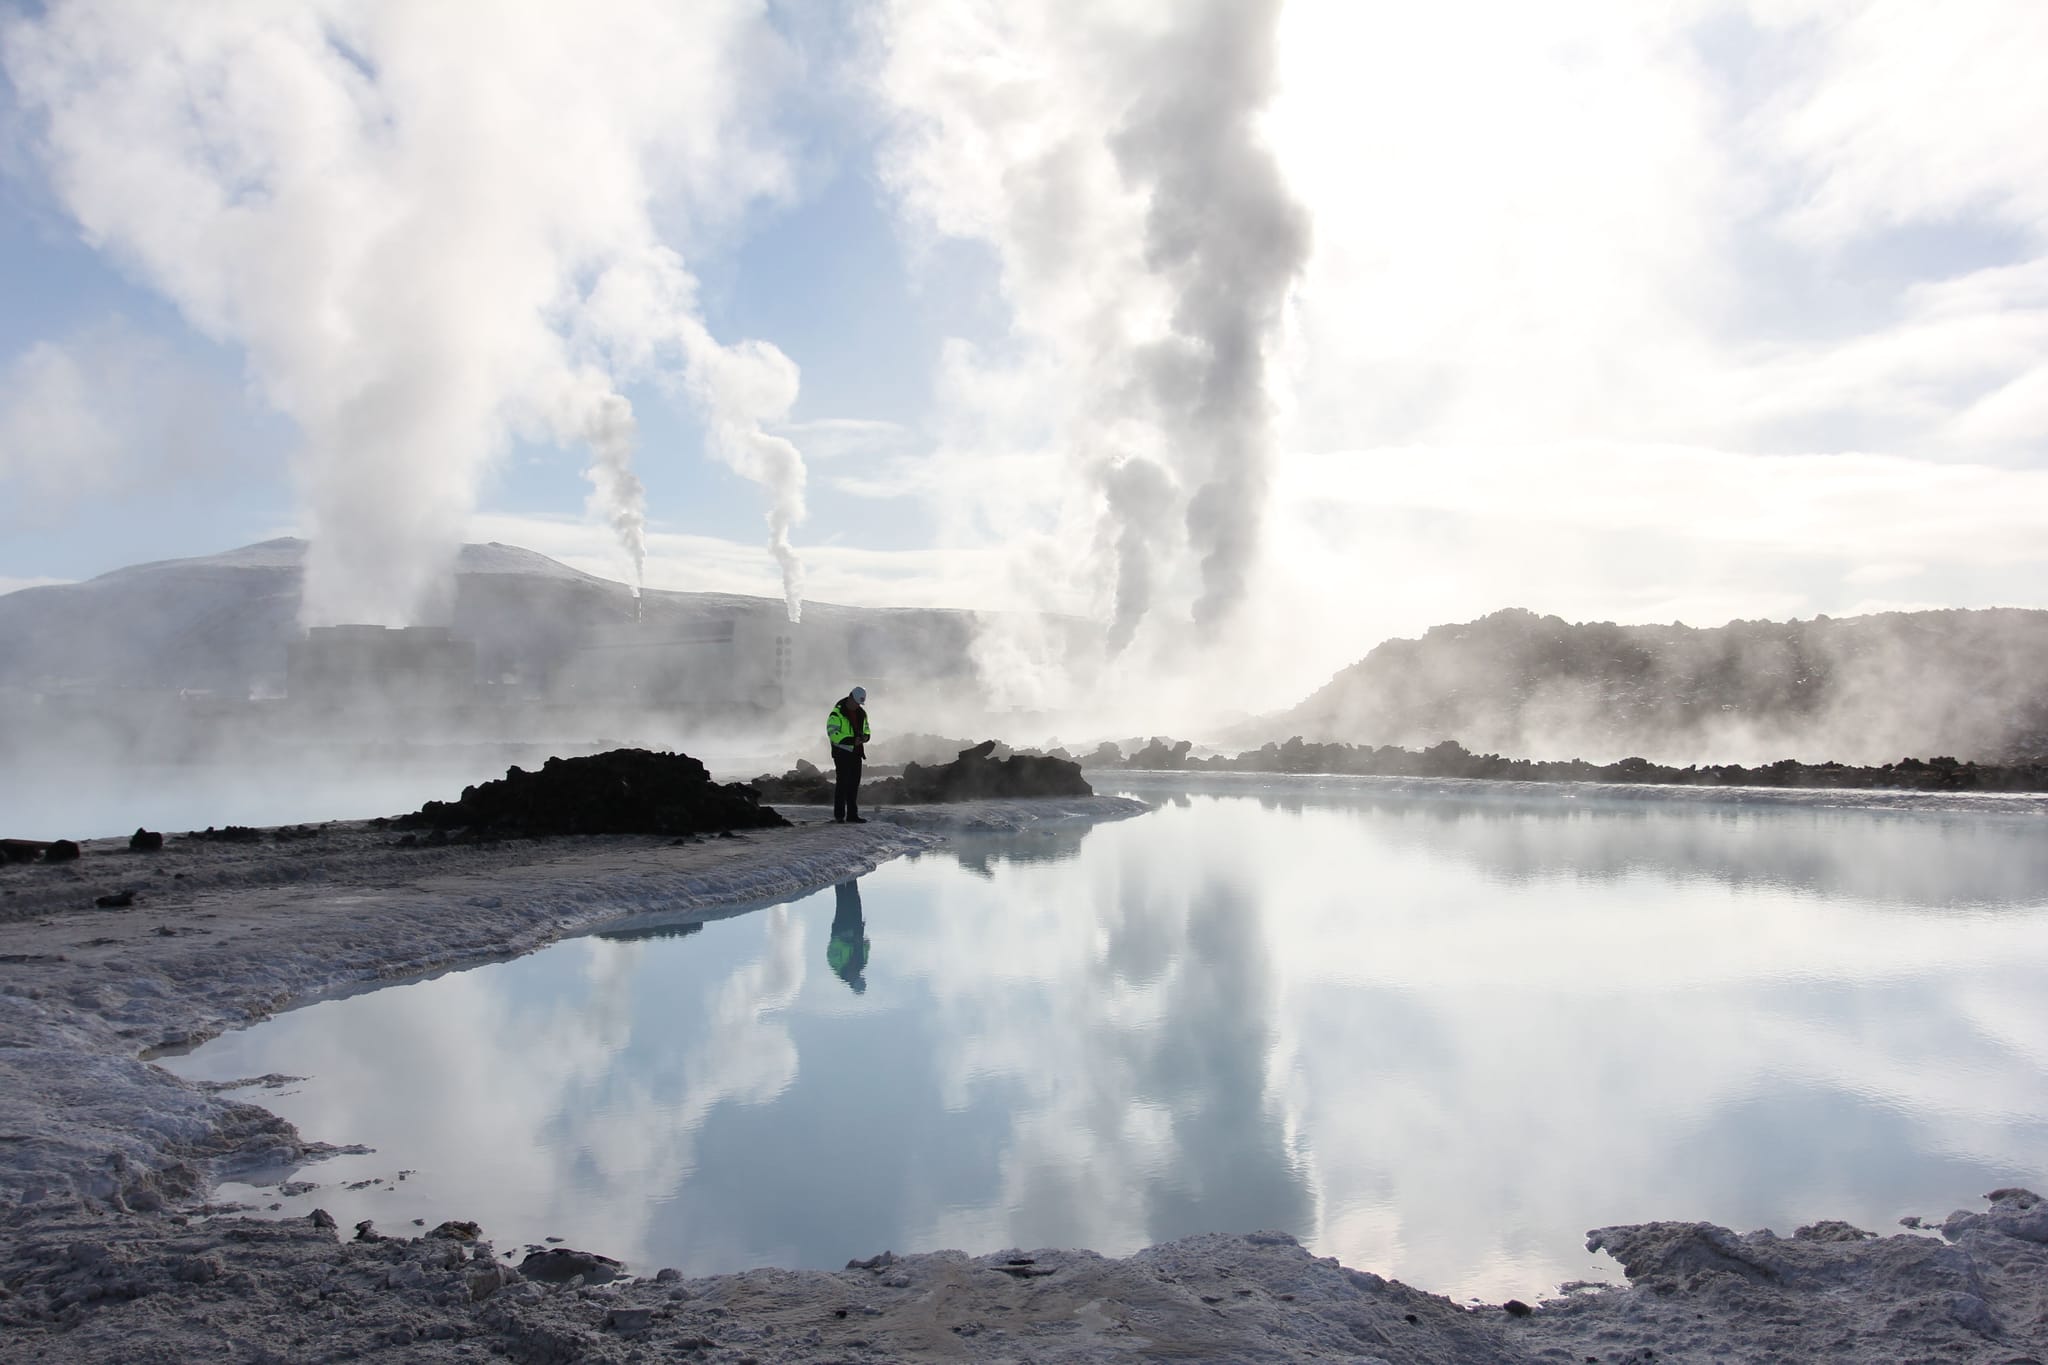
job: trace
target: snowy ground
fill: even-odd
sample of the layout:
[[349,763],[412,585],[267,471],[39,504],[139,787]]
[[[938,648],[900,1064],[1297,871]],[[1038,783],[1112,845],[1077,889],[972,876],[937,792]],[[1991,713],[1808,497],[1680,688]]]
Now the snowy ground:
[[[799,827],[717,839],[602,838],[400,849],[393,833],[362,824],[324,826],[305,839],[238,844],[171,841],[161,853],[129,854],[124,840],[94,841],[75,864],[0,868],[0,1357],[57,1360],[330,1360],[377,1354],[429,1360],[1104,1360],[1138,1356],[1281,1361],[2040,1361],[2048,1358],[2048,1208],[2022,1192],[2001,1192],[1988,1213],[1956,1213],[1941,1231],[1874,1238],[1828,1224],[1783,1239],[1676,1222],[1595,1232],[1631,1275],[1630,1288],[1578,1293],[1519,1314],[1520,1305],[1470,1308],[1313,1257],[1285,1236],[1229,1228],[1111,1261],[1082,1251],[912,1255],[838,1273],[765,1270],[691,1281],[651,1274],[598,1284],[602,1269],[561,1286],[527,1279],[460,1228],[443,1237],[352,1240],[307,1220],[263,1222],[206,1209],[211,1183],[229,1176],[260,1183],[318,1148],[267,1111],[182,1082],[143,1059],[150,1050],[188,1044],[305,1000],[526,951],[563,935],[651,913],[717,915],[840,880],[962,829],[1001,829],[1130,813],[1128,803],[1087,801],[981,803],[843,827],[798,807]],[[95,909],[95,897],[131,890],[132,907]]]

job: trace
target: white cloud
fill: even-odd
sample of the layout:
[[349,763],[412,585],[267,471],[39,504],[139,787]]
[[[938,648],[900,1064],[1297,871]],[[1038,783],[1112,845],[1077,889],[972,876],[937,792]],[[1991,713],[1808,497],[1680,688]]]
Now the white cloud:
[[[983,609],[1013,604],[1020,596],[1009,582],[1009,559],[996,548],[872,550],[827,543],[805,550],[809,600],[875,606]],[[783,590],[776,566],[762,556],[757,543],[655,530],[648,532],[646,578],[648,587],[678,591],[729,593],[779,599]],[[467,539],[473,542],[497,541],[532,549],[585,572],[616,581],[625,580],[617,546],[604,527],[575,519],[480,513],[470,519]]]
[[1857,560],[1880,552],[1888,561],[1905,554],[1921,562],[2001,566],[2038,564],[2048,559],[2038,509],[2048,505],[2048,471],[1933,463],[1881,455],[1754,456],[1700,448],[1584,442],[1550,447],[1430,447],[1304,455],[1286,462],[1287,487],[1296,496],[1357,509],[1523,522],[1587,538],[1651,528],[1670,543],[1699,543],[1769,553],[1823,555]]
[[1943,222],[1985,212],[2023,229],[2040,243],[2048,219],[2048,83],[2040,78],[2043,54],[2048,52],[2048,10],[2031,0],[1972,0],[1934,7],[1911,0],[1774,0],[1749,5],[1756,22],[1779,32],[1793,49],[1811,54],[1810,64],[1793,74],[1784,104],[1770,126],[1770,141],[1797,164],[1807,189],[1787,227],[1813,241],[1838,241],[1892,225],[1918,221]]
[[[1318,250],[1300,299],[1295,443],[1308,446],[1616,438],[1769,450],[1874,448],[1963,459],[2039,458],[2047,439],[2045,257],[2026,258],[2048,239],[2048,142],[2024,132],[2048,123],[2043,82],[1998,73],[2037,66],[2048,52],[2048,15],[2027,2],[1964,5],[1965,16],[1894,4],[1769,7],[1729,51],[1711,52],[1704,25],[1738,25],[1743,7],[1712,2],[1648,7],[1596,1],[1536,7],[1470,0],[1410,12],[1309,1],[1290,9],[1275,138],[1316,218]],[[1910,225],[1925,235],[1886,253],[1887,234]]]
[[79,330],[63,340],[34,342],[0,369],[0,486],[14,489],[18,503],[45,517],[85,499],[139,493],[149,485],[201,475],[218,477],[233,471],[245,455],[229,420],[241,406],[238,395],[161,338],[143,333],[118,316]]
[[831,460],[844,457],[869,456],[899,451],[917,439],[910,430],[898,423],[873,419],[833,418],[780,424],[774,431],[800,444],[810,458]]
[[1693,377],[1697,427],[1770,442],[1769,434],[1802,421],[1823,420],[1882,439],[1893,452],[1947,458],[2039,462],[2048,443],[2048,255],[2020,265],[1984,268],[1954,278],[1911,283],[1898,292],[1896,321],[1825,344],[1765,344],[1746,347]]
[[1363,445],[1405,440],[1499,440],[1640,430],[1684,383],[1701,359],[1703,315],[1728,283],[1718,252],[1748,192],[1719,137],[1712,95],[1682,39],[1699,5],[1450,3],[1404,9],[1328,2],[1291,6],[1282,38],[1283,84],[1272,131],[1291,178],[1316,217],[1316,253],[1299,296],[1297,443]]
[[2048,472],[1925,462],[1886,456],[1754,456],[1697,448],[1584,443],[1552,448],[1488,447],[1401,448],[1297,456],[1283,463],[1276,512],[1274,573],[1298,585],[1298,608],[1344,640],[1353,659],[1379,638],[1516,605],[1578,619],[1718,624],[1729,619],[1853,613],[1881,582],[1890,600],[1933,599],[1950,606],[2026,605],[2048,599],[2048,541],[2040,533],[2040,508],[2048,505]]

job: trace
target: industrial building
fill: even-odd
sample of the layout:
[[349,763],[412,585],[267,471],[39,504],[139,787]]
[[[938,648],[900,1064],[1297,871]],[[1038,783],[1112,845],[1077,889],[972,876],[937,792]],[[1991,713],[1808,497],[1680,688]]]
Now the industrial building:
[[784,706],[797,670],[797,626],[766,612],[675,622],[637,622],[597,627],[560,675],[556,695],[579,700],[665,707],[747,708],[775,712]]
[[287,697],[295,703],[344,708],[378,705],[422,705],[451,704],[471,699],[476,687],[477,650],[473,642],[456,638],[448,627],[387,627],[372,625],[342,625],[310,628],[305,638],[287,645]]

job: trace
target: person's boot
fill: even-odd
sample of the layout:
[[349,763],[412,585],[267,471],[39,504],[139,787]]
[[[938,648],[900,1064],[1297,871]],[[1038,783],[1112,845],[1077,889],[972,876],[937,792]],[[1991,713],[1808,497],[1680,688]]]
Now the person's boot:
[[867,823],[866,819],[857,815],[848,816],[846,823]]

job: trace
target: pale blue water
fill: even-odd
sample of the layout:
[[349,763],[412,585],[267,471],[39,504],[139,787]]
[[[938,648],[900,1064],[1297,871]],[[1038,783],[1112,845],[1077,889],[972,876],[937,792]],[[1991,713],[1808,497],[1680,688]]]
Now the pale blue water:
[[1884,1231],[1904,1213],[1940,1215],[1999,1185],[2048,1182],[2048,822],[2042,816],[1647,803],[1474,791],[1388,798],[1374,783],[1221,780],[1132,821],[895,862],[847,887],[689,930],[574,939],[521,959],[297,1010],[166,1064],[188,1077],[302,1074],[301,1086],[247,1092],[315,1138],[379,1149],[299,1171],[324,1187],[290,1200],[230,1187],[228,1194],[403,1230],[411,1219],[477,1218],[503,1249],[551,1235],[652,1268],[707,1272],[763,1264],[831,1266],[878,1251],[1086,1245],[1112,1255],[1192,1231],[1285,1228],[1321,1254],[1447,1293],[1523,1297],[1615,1268],[1581,1249],[1584,1228],[1654,1218],[1706,1219],[1744,1229],[1839,1217]]

